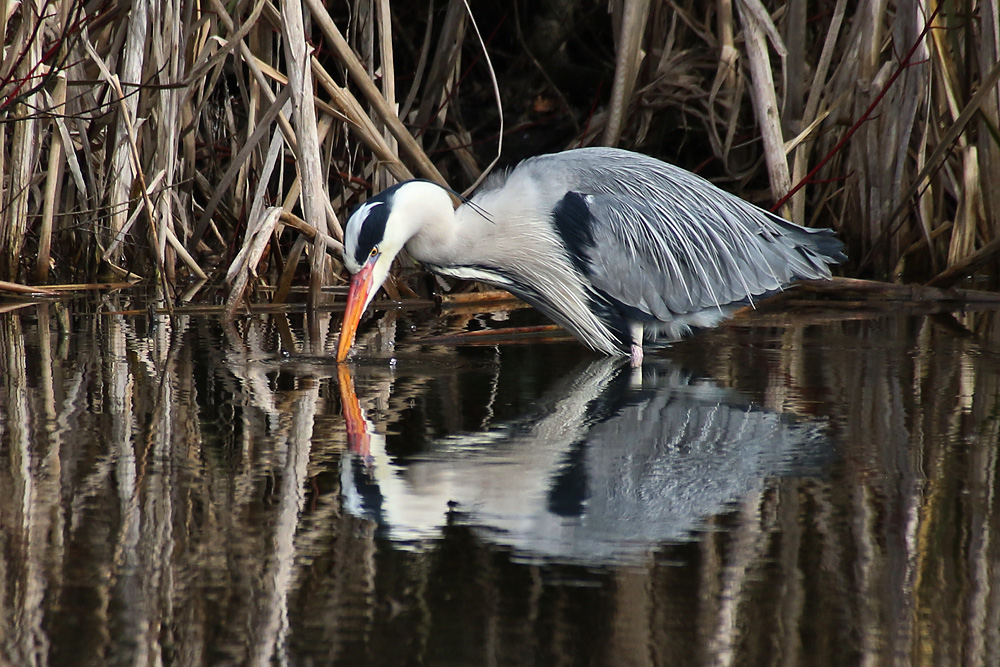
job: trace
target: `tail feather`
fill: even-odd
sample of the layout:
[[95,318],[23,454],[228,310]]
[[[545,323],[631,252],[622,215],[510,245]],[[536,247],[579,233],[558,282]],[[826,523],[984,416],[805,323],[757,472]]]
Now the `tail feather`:
[[835,234],[834,230],[827,228],[807,228],[790,222],[776,215],[770,214],[771,221],[777,225],[793,239],[802,251],[816,255],[828,264],[837,264],[845,261],[849,258],[844,252],[844,243]]

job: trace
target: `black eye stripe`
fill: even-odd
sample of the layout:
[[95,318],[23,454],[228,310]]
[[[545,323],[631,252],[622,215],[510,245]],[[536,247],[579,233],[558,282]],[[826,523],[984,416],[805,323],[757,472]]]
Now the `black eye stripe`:
[[355,258],[358,264],[364,263],[374,247],[383,240],[386,224],[389,214],[390,206],[386,203],[381,203],[371,208],[362,224],[357,243]]
[[361,265],[365,263],[372,250],[383,241],[386,225],[392,206],[392,200],[397,190],[408,182],[404,182],[393,186],[383,191],[361,206],[369,206],[367,214],[361,224],[361,228],[357,237],[357,243],[354,250],[354,256],[357,264]]

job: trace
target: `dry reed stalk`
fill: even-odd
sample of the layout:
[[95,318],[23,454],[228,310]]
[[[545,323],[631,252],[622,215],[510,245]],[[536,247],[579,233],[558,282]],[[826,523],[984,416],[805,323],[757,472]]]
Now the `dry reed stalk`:
[[55,296],[59,293],[46,288],[31,286],[27,286],[14,282],[0,280],[0,291],[18,294],[33,295]]
[[462,0],[448,0],[448,2],[433,58],[427,73],[423,90],[424,94],[411,121],[418,129],[418,135],[422,135],[430,125],[442,125],[448,114],[451,101],[456,91],[455,85],[459,77],[461,46],[464,41],[467,17],[467,13]]
[[[917,68],[925,67],[914,63],[926,62],[925,32],[916,24],[916,9],[905,10],[906,2],[897,7],[903,10],[892,25],[894,41],[909,49],[905,62],[882,64],[881,52],[886,27],[884,20],[885,0],[873,0],[863,10],[869,19],[857,34],[859,59],[858,74],[863,93],[855,97],[853,118],[866,120],[846,148],[845,167],[853,171],[855,188],[850,202],[858,205],[860,215],[847,218],[854,227],[863,220],[861,239],[868,249],[880,248],[876,258],[879,272],[888,271],[891,256],[898,251],[896,237],[882,236],[893,208],[899,203],[908,146],[914,131],[916,105],[922,94],[924,75]],[[878,113],[869,116],[866,110],[878,103]],[[880,236],[889,243],[879,243]]]
[[948,266],[954,266],[971,253],[974,249],[978,228],[980,204],[981,199],[978,192],[979,174],[979,164],[977,147],[967,144],[962,151],[963,181],[963,187],[959,195],[959,204],[951,236],[947,260]]
[[[379,41],[379,53],[381,65],[381,73],[382,93],[387,105],[395,111],[398,118],[398,105],[396,100],[395,81],[395,64],[392,34],[392,28],[390,0],[375,0]],[[395,179],[387,168],[381,167],[379,173],[376,189],[380,190],[395,184]],[[395,155],[398,151],[398,143],[387,127],[384,132],[384,136],[388,149]]]
[[166,226],[162,229],[165,236],[165,240],[177,254],[185,265],[187,265],[193,275],[198,279],[203,281],[208,279],[208,275],[203,270],[176,235],[171,226]]
[[716,26],[719,51],[719,62],[714,83],[712,89],[712,98],[724,87],[731,93],[735,84],[739,54],[735,46],[732,0],[716,0]]
[[793,2],[788,4],[784,23],[783,42],[787,51],[784,61],[784,76],[782,77],[785,87],[781,118],[785,134],[793,135],[801,131],[805,106],[806,65],[808,52],[807,33],[807,2]]
[[[936,275],[980,254],[1000,232],[1000,197],[990,185],[1000,179],[1000,134],[994,69],[1000,49],[997,1],[957,5],[870,0],[853,5],[841,0],[814,12],[761,0],[738,0],[741,23],[735,23],[730,0],[716,0],[713,13],[694,0],[618,1],[612,8],[619,29],[631,13],[645,7],[649,18],[625,36],[606,31],[609,51],[616,40],[615,91],[585,92],[595,102],[575,124],[584,129],[566,144],[592,143],[602,136],[669,158],[677,136],[695,156],[702,141],[718,158],[709,175],[753,185],[759,181],[762,154],[773,186],[773,165],[783,163],[795,182],[816,177],[792,199],[793,218],[827,224],[832,215],[864,269],[894,267]],[[287,88],[280,32],[288,27],[275,6],[262,0],[231,6],[212,0],[205,9],[174,0],[154,6],[144,0],[133,11],[97,17],[89,7],[62,0],[46,5],[45,16],[21,12],[28,20],[2,24],[7,56],[0,65],[0,113],[7,122],[0,134],[0,173],[5,174],[3,225],[16,217],[32,257],[15,261],[13,278],[23,280],[25,268],[39,281],[51,265],[55,274],[96,272],[101,255],[143,274],[147,260],[173,285],[186,264],[186,276],[204,275],[197,252],[218,255],[239,244],[241,221],[258,215],[266,201],[293,201],[300,183],[280,162],[281,139],[267,156],[258,125],[278,122],[284,143],[298,151],[299,134],[274,105],[275,91]],[[484,93],[490,84],[478,66],[462,65],[472,47],[468,27],[479,28],[463,0],[451,0],[436,11],[380,0],[358,0],[372,21],[357,55],[348,47],[329,12],[310,0],[318,36],[333,47],[333,57],[310,58],[311,76],[326,93],[315,100],[322,124],[334,130],[316,140],[322,168],[343,184],[335,198],[322,197],[323,216],[330,225],[356,197],[359,183],[412,177],[399,155],[421,176],[431,175],[426,150],[451,150],[441,164],[476,177],[483,155],[475,146],[493,141],[492,112],[465,110],[456,97]],[[41,124],[2,100],[51,65],[34,101],[50,119]],[[35,19],[44,21],[43,34],[62,37],[59,59],[42,62],[30,39]],[[123,83],[126,112],[116,90],[100,84],[90,50]],[[769,42],[779,48],[784,34],[791,59],[787,73],[767,52]],[[564,93],[563,77],[545,75],[545,85],[567,106],[580,103]],[[506,51],[496,76],[506,89],[517,89]],[[543,74],[551,66],[542,50],[524,55]],[[412,80],[400,111],[395,103],[395,81]],[[138,235],[131,231],[138,215],[153,228]],[[196,222],[190,218],[196,200],[208,203]],[[142,188],[134,164],[155,178]],[[17,216],[9,204],[18,199],[17,181],[24,195]],[[483,25],[483,34],[500,35],[502,25]],[[642,46],[649,47],[648,66],[638,67]],[[65,80],[65,108],[59,113],[60,80]],[[145,10],[147,38],[136,22]],[[126,141],[126,118],[134,123],[132,139]],[[939,29],[922,31],[932,14]],[[205,154],[232,149],[221,161]],[[964,196],[975,181],[980,197]],[[405,116],[419,139],[402,125]],[[631,80],[632,94],[619,95]],[[665,131],[665,117],[678,129]]]
[[[14,10],[14,5],[19,4],[19,0],[0,0],[0,34],[4,39],[4,45],[8,47],[6,38],[8,25]],[[6,82],[9,78],[12,68],[16,65],[16,57],[4,58],[0,60],[0,81]],[[19,43],[20,40],[14,37],[9,45],[9,53],[13,55],[20,52],[20,48],[24,45]],[[1,169],[0,173],[4,173]]]
[[1000,252],[1000,236],[997,236],[974,252],[965,256],[958,262],[950,266],[927,282],[926,285],[947,287],[955,284],[963,280],[988,262],[995,261]]
[[28,98],[24,104],[18,104],[14,112],[14,128],[12,141],[9,174],[9,179],[4,190],[7,196],[3,198],[3,213],[0,217],[0,277],[15,281],[19,273],[21,253],[27,228],[29,205],[29,185],[37,156],[37,122],[28,112],[26,104],[31,104],[33,96]]
[[[38,157],[39,124],[30,110],[37,106],[39,96],[32,90],[21,101],[15,101],[12,116],[12,132],[9,161],[6,156],[6,126],[0,126],[4,141],[0,141],[0,205],[0,279],[17,280],[20,268],[21,254],[28,225],[30,182]],[[8,49],[12,57],[4,58],[0,70],[3,83],[14,80],[18,90],[26,88],[30,91],[35,84],[38,73],[35,68],[41,57],[42,45],[35,32],[42,30],[49,17],[44,11],[50,9],[31,0],[22,3],[22,15],[27,19],[21,21]],[[5,30],[9,17],[7,13],[9,7],[3,7],[4,13],[3,19]],[[5,95],[14,93],[3,90]]]
[[228,187],[238,174],[243,164],[251,155],[259,141],[266,135],[269,128],[269,124],[279,116],[282,106],[287,102],[291,92],[290,88],[286,86],[277,95],[238,154],[234,157],[229,167],[221,179],[194,228],[194,232],[188,242],[189,246],[198,242],[204,234],[217,208],[226,194]]
[[271,300],[271,304],[280,304],[285,303],[295,277],[296,269],[307,242],[305,236],[300,236],[294,243],[286,258],[284,269],[281,274],[277,283],[276,288]]
[[318,239],[322,241],[330,249],[339,254],[343,252],[343,244],[338,240],[291,213],[286,210],[282,210],[280,217],[280,222],[285,225],[301,232],[308,241],[312,242]]
[[631,100],[641,62],[645,57],[642,49],[650,3],[649,0],[622,0],[621,4],[615,3],[616,15],[620,14],[619,27],[617,34],[615,74],[611,93],[610,108],[602,140],[603,145],[613,146],[618,144],[627,108]]
[[[184,78],[186,67],[180,56],[186,50],[184,30],[181,24],[181,0],[171,0],[167,2],[153,4],[152,15],[154,28],[161,39],[151,40],[150,55],[157,80],[164,88],[157,93],[157,122],[150,132],[149,141],[154,141],[158,148],[152,156],[152,170],[164,173],[166,183],[171,186],[176,182],[180,164],[180,146],[177,135],[178,124],[183,114],[181,108],[185,103],[183,91],[170,85]],[[204,280],[208,277],[179,241],[175,229],[175,219],[179,221],[181,229],[190,229],[190,205],[184,206],[172,187],[168,187],[156,200],[157,239],[159,244],[155,252],[172,285],[176,283],[175,266],[171,256],[177,254],[197,278]]]
[[[148,229],[152,242],[158,284],[162,289],[162,296],[165,300],[168,310],[172,312],[173,305],[164,265],[165,257],[155,250],[161,247],[157,237],[158,232],[156,216],[149,195],[149,191],[142,166],[135,128],[125,100],[125,95],[117,75],[111,73],[104,62],[89,43],[85,45],[93,59],[117,96],[119,107],[119,122],[124,125],[126,132],[125,136],[132,173],[140,189],[142,203],[148,222]],[[105,256],[105,260],[113,269],[115,265],[113,258]],[[190,256],[186,256],[200,273],[200,270]],[[122,211],[127,215],[127,208]]]
[[[320,117],[317,129],[320,145],[324,144],[335,119],[339,120],[343,117],[339,114],[331,115],[332,111],[324,104],[318,101],[316,105],[323,110],[329,112]],[[290,186],[286,190],[282,205],[283,211],[288,212],[294,207],[294,203],[299,199],[301,183],[297,174]],[[324,197],[322,202],[324,206],[328,228],[332,228],[335,233],[341,233],[340,223],[334,211],[329,197]],[[278,231],[280,235],[281,228],[279,227]],[[337,245],[343,245],[336,241]]]
[[[947,131],[940,137],[932,154],[927,158],[926,165],[910,182],[910,184],[899,199],[899,203],[895,210],[888,217],[882,234],[893,233],[895,221],[904,215],[910,200],[929,176],[940,169],[955,143],[988,99],[997,94],[996,86],[1000,83],[1000,61],[982,77],[979,88],[962,110],[955,122],[949,125]],[[859,262],[862,268],[866,266],[872,253],[870,252]]]
[[[217,14],[231,34],[226,40],[221,40],[221,46],[213,52],[203,48],[199,49],[200,55],[192,64],[191,69],[186,78],[186,83],[189,85],[203,78],[208,72],[217,70],[224,65],[224,62],[256,26],[261,13],[267,4],[267,0],[257,0],[250,13],[237,31],[231,32],[235,25],[227,11]],[[226,9],[222,4],[213,3],[213,10]],[[204,33],[204,39],[208,40],[208,34]]]
[[264,211],[259,219],[250,221],[253,230],[249,242],[244,245],[230,266],[226,276],[227,282],[231,282],[232,286],[226,301],[223,317],[227,320],[232,320],[243,298],[250,276],[259,262],[270,240],[281,213],[281,209],[277,207],[271,207]]
[[[277,95],[271,91],[267,84],[267,79],[262,69],[263,63],[250,49],[244,40],[240,39],[238,45],[241,60],[249,69],[260,90],[273,107]],[[297,141],[295,133],[285,114],[281,113],[280,106],[277,112],[277,120],[287,143],[293,152],[297,152]],[[219,0],[210,0],[224,26],[232,33],[235,26],[233,19],[229,16],[225,8]],[[268,4],[264,4],[261,9],[262,13],[277,30],[282,31],[281,21],[274,8]]]
[[[313,76],[332,97],[334,105],[354,127],[358,131],[363,142],[373,151],[398,180],[405,180],[413,177],[400,160],[397,151],[390,148],[370,117],[361,107],[357,100],[349,90],[338,85],[316,59],[312,57]],[[328,220],[335,235],[340,238],[342,234],[336,215],[328,215]],[[284,83],[288,80],[278,71],[261,67],[274,80]],[[279,28],[278,18],[265,11],[265,16]],[[332,109],[327,109],[328,113],[336,115],[337,112]],[[321,103],[317,102],[322,107],[327,108]]]
[[[505,126],[504,121],[503,105],[496,75],[488,49],[473,15],[468,0],[463,0],[465,8],[480,46],[488,68],[493,91],[497,106],[499,123],[499,128],[497,136],[497,146],[496,155],[486,169],[481,171],[466,191],[461,196],[469,196],[485,180],[500,160],[502,155],[504,130]],[[465,166],[470,168],[470,160],[465,159]],[[471,144],[471,136],[465,143]]]
[[318,82],[331,97],[334,105],[348,120],[363,142],[375,155],[379,161],[397,180],[408,180],[415,177],[400,159],[398,153],[392,149],[371,119],[351,92],[346,88],[339,86],[333,78],[317,60],[312,58],[313,72]]
[[[820,56],[809,87],[809,91],[802,117],[802,122],[816,122],[822,112],[824,118],[837,104],[823,104],[824,93],[827,89],[827,77],[836,46],[841,35],[841,28],[844,18],[847,0],[837,0],[824,40]],[[796,150],[793,163],[792,179],[795,184],[805,181],[808,170],[809,158],[814,141],[808,138],[801,149]],[[805,220],[805,210],[807,198],[804,190],[801,195],[795,195],[792,199],[792,219],[800,222]],[[845,99],[848,94],[845,90],[840,99]],[[827,107],[822,110],[821,105]]]
[[[471,136],[466,130],[459,136],[450,133],[444,137],[445,143],[453,153],[461,168],[466,180],[475,184],[479,182],[482,176],[486,173],[478,163],[473,153],[466,148],[472,141]],[[467,197],[475,188],[471,187],[464,193]]]
[[322,201],[326,197],[320,162],[320,145],[315,108],[313,102],[313,82],[311,74],[311,57],[306,48],[307,42],[301,5],[298,0],[286,0],[280,3],[285,34],[284,44],[287,63],[294,127],[298,141],[296,159],[302,191],[301,200],[306,219],[311,220],[314,225],[326,225],[326,216]]
[[[327,224],[326,212],[322,200],[326,198],[320,163],[320,150],[313,96],[313,84],[311,74],[311,54],[306,52],[306,37],[300,0],[284,0],[281,6],[285,40],[284,44],[295,127],[299,141],[296,160],[301,187],[300,199],[306,220],[317,226]],[[319,306],[321,294],[320,288],[326,281],[327,259],[321,241],[314,244],[320,251],[312,253],[311,260],[309,303],[312,308]],[[343,234],[339,229],[333,233]]]
[[380,119],[399,142],[403,152],[417,165],[417,171],[427,178],[440,184],[446,184],[445,180],[399,119],[394,108],[389,107],[388,103],[368,77],[367,72],[354,54],[324,6],[317,0],[305,0],[313,18],[341,62],[346,68],[352,80],[361,90],[365,98],[375,109]]
[[[735,30],[732,0],[718,0],[716,21],[717,43],[719,58],[713,83],[708,96],[708,139],[715,153],[727,168],[731,170],[730,154],[738,127],[740,106],[739,102],[744,92],[745,82],[739,65],[740,57],[734,41]],[[721,105],[725,113],[725,117],[719,120],[715,118]],[[719,136],[719,124],[725,125],[724,139]]]
[[[111,261],[113,256],[119,253],[118,248],[127,238],[134,224],[144,212],[142,208],[137,207],[128,218],[122,227],[118,231],[105,249],[101,257],[102,261],[106,262]],[[146,188],[147,196],[153,193],[161,184],[165,176],[165,172],[161,171],[153,176]]]
[[[1000,122],[1000,90],[994,90],[994,94],[986,96],[980,108],[977,132],[980,178],[979,190],[983,198],[983,203],[989,223],[988,233],[994,237],[1000,236],[1000,188],[989,185],[1000,183]],[[976,4],[979,14],[978,70],[985,80],[985,73],[990,71],[1000,60],[1000,2],[993,0]]]
[[[39,232],[38,248],[33,275],[35,282],[44,284],[48,280],[53,222],[57,205],[56,200],[62,178],[64,164],[62,135],[56,130],[51,132],[51,140],[41,221]],[[64,113],[66,98],[66,77],[64,73],[59,73],[48,106],[55,113]],[[53,118],[52,125],[54,129],[56,122]]]
[[736,5],[744,31],[746,49],[753,84],[752,99],[759,128],[761,132],[772,195],[776,201],[791,189],[791,182],[782,134],[778,102],[767,49],[767,37],[782,58],[786,55],[785,48],[774,26],[759,0],[737,0]]
[[829,280],[802,281],[793,288],[767,299],[764,303],[773,303],[787,299],[795,299],[798,294],[805,293],[822,295],[841,301],[860,297],[910,302],[946,302],[970,304],[986,304],[1000,302],[1000,293],[978,290],[950,289],[914,284],[899,284],[879,281],[841,277],[835,277]]
[[[119,92],[119,102],[121,111],[117,119],[112,145],[111,166],[105,204],[110,212],[109,225],[103,237],[103,243],[108,244],[114,236],[125,224],[128,214],[128,203],[135,176],[134,167],[131,157],[131,132],[129,125],[133,118],[139,119],[139,95]],[[127,16],[124,54],[121,67],[115,72],[118,80],[124,80],[133,93],[142,80],[142,75],[149,22],[149,0],[135,0]],[[110,82],[110,71],[115,65],[106,63],[88,43],[84,43],[89,49],[91,56]],[[112,258],[112,263],[118,263],[123,257]]]

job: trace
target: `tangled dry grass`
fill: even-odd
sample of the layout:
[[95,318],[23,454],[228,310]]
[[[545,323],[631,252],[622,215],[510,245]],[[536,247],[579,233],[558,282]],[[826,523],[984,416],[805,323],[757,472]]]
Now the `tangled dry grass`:
[[675,162],[802,223],[835,227],[851,249],[850,273],[947,285],[995,273],[1000,239],[1000,9],[996,1],[825,0],[783,3],[760,0],[563,0],[503,2],[348,0],[329,9],[320,2],[133,0],[0,0],[4,55],[0,67],[0,284],[5,291],[31,291],[56,283],[145,280],[173,298],[202,281],[224,286],[233,310],[253,283],[274,286],[273,300],[282,301],[293,285],[309,281],[314,304],[322,285],[337,281],[340,223],[354,204],[396,180],[419,176],[466,189],[498,155],[501,165],[534,153],[588,144],[623,145]]

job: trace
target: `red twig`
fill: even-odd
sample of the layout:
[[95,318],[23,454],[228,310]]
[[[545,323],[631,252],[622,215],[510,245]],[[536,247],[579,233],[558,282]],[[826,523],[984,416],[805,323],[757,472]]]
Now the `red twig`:
[[[30,36],[14,64],[10,69],[6,78],[0,82],[0,91],[12,83],[16,83],[13,90],[0,102],[0,111],[16,103],[18,99],[26,97],[43,86],[57,72],[63,69],[67,55],[63,55],[62,59],[53,64],[45,74],[36,74],[37,70],[45,63],[57,56],[69,39],[79,39],[82,28],[106,13],[106,7],[98,7],[95,14],[81,17],[84,11],[83,3],[75,3],[61,34],[56,37],[55,42],[42,53],[39,61],[33,65],[28,75],[20,79],[13,78],[30,51],[30,46],[38,38],[43,16],[47,16],[52,0],[46,0],[40,12],[35,14],[35,22]],[[30,85],[27,91],[23,90],[26,84],[34,80],[38,82]],[[69,48],[64,50],[68,54]]]

